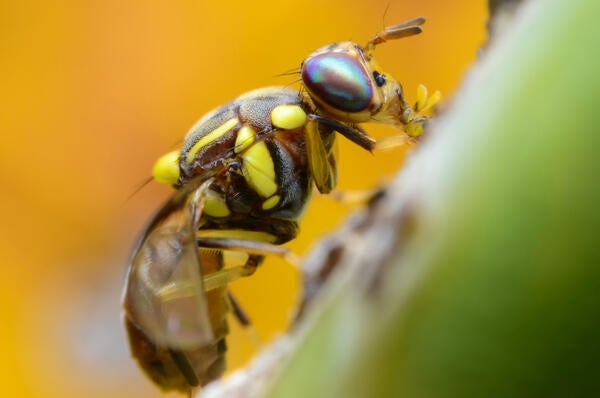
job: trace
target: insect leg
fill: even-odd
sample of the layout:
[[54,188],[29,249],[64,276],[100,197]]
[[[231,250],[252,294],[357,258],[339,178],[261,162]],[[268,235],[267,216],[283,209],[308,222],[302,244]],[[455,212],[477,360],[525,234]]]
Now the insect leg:
[[255,255],[266,256],[266,255],[278,257],[283,259],[295,266],[299,267],[301,259],[287,248],[273,244],[264,242],[244,239],[230,238],[197,237],[196,241],[199,247],[237,251]]
[[409,146],[414,145],[416,140],[412,137],[405,133],[397,134],[390,136],[385,137],[378,139],[375,146],[375,150],[388,150],[397,148],[405,146]]
[[263,260],[265,255],[272,255],[284,259],[299,269],[300,259],[288,249],[270,243],[248,240],[232,238],[219,238],[197,237],[196,242],[201,247],[237,251],[248,253],[249,257],[244,265],[223,269],[204,276],[204,286],[207,291],[226,285],[240,278],[252,275]]
[[227,293],[227,297],[230,304],[233,314],[239,323],[243,327],[247,327],[252,325],[252,322],[246,312],[241,306],[238,301],[229,290]]
[[203,284],[206,291],[209,291],[226,285],[240,278],[249,276],[253,274],[258,266],[263,260],[264,256],[250,254],[246,262],[243,266],[239,266],[223,269],[204,276],[203,279]]
[[[374,150],[375,140],[366,133],[363,129],[358,126],[349,126],[332,119],[317,115],[311,115],[310,117],[311,121],[315,121],[334,130],[362,148],[368,151]],[[310,125],[310,121],[307,125],[307,129]],[[315,126],[315,128],[318,133],[318,129]]]
[[261,342],[257,332],[253,325],[251,320],[246,312],[242,307],[237,299],[233,295],[231,291],[227,291],[227,297],[233,314],[236,319],[243,328],[254,345],[257,349],[261,346]]
[[378,189],[373,188],[371,189],[347,190],[335,190],[330,193],[327,197],[335,201],[343,204],[352,206],[357,205],[362,205],[366,204],[378,193]]
[[249,276],[253,274],[256,268],[249,268],[245,266],[238,266],[221,270],[207,275],[203,278],[205,290],[209,291],[226,285],[240,278]]

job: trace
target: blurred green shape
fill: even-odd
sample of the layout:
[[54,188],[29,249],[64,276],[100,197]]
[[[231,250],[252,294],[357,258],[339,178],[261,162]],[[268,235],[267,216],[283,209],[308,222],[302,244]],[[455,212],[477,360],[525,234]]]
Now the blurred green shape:
[[532,0],[521,10],[510,31],[501,37],[469,77],[447,114],[439,118],[434,137],[423,145],[414,162],[423,166],[426,188],[418,191],[417,230],[395,251],[378,293],[370,296],[349,279],[336,285],[317,309],[310,329],[300,335],[301,344],[270,391],[269,397],[505,397],[600,396],[600,22],[600,2],[581,0]]

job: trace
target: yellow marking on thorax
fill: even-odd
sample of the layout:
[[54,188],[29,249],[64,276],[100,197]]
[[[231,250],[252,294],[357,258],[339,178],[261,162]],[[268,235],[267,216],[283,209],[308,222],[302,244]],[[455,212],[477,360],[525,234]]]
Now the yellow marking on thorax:
[[179,160],[180,156],[180,151],[176,150],[168,153],[160,157],[155,163],[153,167],[152,172],[153,177],[157,182],[162,183],[166,183],[172,185],[174,185],[178,183],[180,172]]
[[274,207],[280,200],[281,199],[279,195],[275,195],[265,200],[262,204],[262,209],[264,210],[268,210]]
[[256,142],[245,151],[242,155],[242,172],[247,182],[254,191],[264,198],[269,197],[276,193],[278,188],[275,179],[275,169],[273,159],[264,141]]
[[226,217],[230,215],[230,211],[227,205],[224,201],[224,199],[214,192],[209,190],[207,193],[206,200],[203,211],[203,213],[213,217]]
[[248,125],[243,125],[238,132],[237,135],[234,149],[235,153],[239,154],[245,150],[251,145],[255,142],[255,131]]
[[199,151],[205,146],[216,140],[224,135],[237,125],[239,121],[236,117],[228,120],[215,129],[204,136],[197,141],[188,152],[186,156],[186,162],[191,163]]
[[277,106],[271,111],[271,121],[274,126],[286,130],[291,130],[302,126],[306,123],[307,115],[301,107],[297,105],[286,104]]
[[255,241],[265,242],[270,243],[274,243],[278,238],[266,232],[258,231],[252,231],[240,229],[225,229],[221,230],[213,229],[202,229],[197,231],[196,236],[200,238],[224,238],[241,239]]

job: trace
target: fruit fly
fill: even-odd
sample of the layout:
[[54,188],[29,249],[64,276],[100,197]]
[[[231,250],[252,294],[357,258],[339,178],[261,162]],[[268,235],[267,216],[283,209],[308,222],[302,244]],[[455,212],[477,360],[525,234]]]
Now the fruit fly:
[[[419,89],[417,102],[413,107],[407,103],[400,83],[380,68],[373,57],[374,48],[383,42],[420,33],[424,18],[416,18],[386,28],[362,46],[352,42],[338,42],[318,49],[302,62],[298,71],[302,84],[300,91],[282,87],[263,88],[249,92],[205,115],[189,131],[181,148],[160,158],[153,168],[153,179],[176,187],[175,193],[153,218],[139,239],[131,258],[123,297],[124,317],[132,353],[145,373],[164,390],[188,392],[219,377],[225,369],[225,338],[228,331],[227,316],[231,309],[243,323],[245,318],[227,288],[229,282],[253,274],[266,255],[286,256],[287,250],[277,246],[297,237],[299,219],[314,187],[321,193],[330,193],[336,185],[337,170],[335,145],[336,135],[340,134],[370,152],[379,145],[358,124],[365,122],[379,122],[403,130],[401,137],[415,139],[421,135],[426,118],[421,113],[438,101],[438,93],[428,97],[425,88]],[[247,260],[241,266],[225,267],[222,253],[226,250],[247,253]]]

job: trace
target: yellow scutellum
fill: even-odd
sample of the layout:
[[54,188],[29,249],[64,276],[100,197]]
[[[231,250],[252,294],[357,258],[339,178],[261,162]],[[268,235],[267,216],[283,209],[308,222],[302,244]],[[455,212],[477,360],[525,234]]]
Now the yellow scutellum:
[[158,182],[173,185],[177,184],[179,179],[180,173],[179,160],[180,162],[180,151],[175,150],[160,157],[154,164],[152,171],[153,178]]

